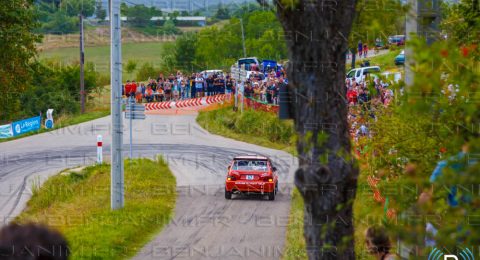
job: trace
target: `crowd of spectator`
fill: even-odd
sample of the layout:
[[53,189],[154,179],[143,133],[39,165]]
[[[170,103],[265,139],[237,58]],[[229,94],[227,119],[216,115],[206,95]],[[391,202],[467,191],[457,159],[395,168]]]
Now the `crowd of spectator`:
[[172,74],[165,76],[161,72],[156,79],[149,79],[145,82],[138,82],[127,80],[126,84],[122,86],[122,95],[129,97],[134,97],[137,103],[160,101],[176,101],[196,97],[210,96],[219,94],[230,93],[235,89],[235,82],[229,74],[225,75],[221,72],[215,73],[194,73],[190,75],[183,74],[182,72],[178,71],[176,75]]
[[278,104],[278,92],[282,84],[287,84],[286,73],[283,69],[278,71],[274,69],[266,70],[266,75],[259,71],[259,68],[253,66],[251,71],[248,72],[248,76],[243,82],[235,80],[229,72],[225,74],[221,71],[209,71],[188,75],[178,71],[176,75],[172,74],[165,76],[161,72],[156,79],[149,79],[145,82],[127,81],[122,87],[122,95],[128,98],[134,98],[137,103],[149,102],[176,101],[198,97],[211,96],[219,94],[225,94],[230,95],[236,92],[240,84],[244,84],[244,93],[245,97],[255,99],[259,101],[271,104]]
[[355,78],[347,78],[345,82],[346,94],[346,101],[349,105],[349,110],[348,119],[351,125],[350,133],[355,143],[361,137],[370,135],[368,127],[368,118],[375,118],[375,111],[380,107],[387,107],[393,98],[393,90],[389,88],[389,84],[382,81],[378,78],[374,78],[372,82],[368,76],[365,81],[360,82],[356,82]]
[[288,84],[288,80],[286,74],[284,70],[280,70],[276,71],[272,69],[265,75],[259,72],[253,72],[245,83],[245,88],[244,93],[246,98],[252,98],[261,102],[271,104],[278,105],[278,96],[280,88],[284,85]]

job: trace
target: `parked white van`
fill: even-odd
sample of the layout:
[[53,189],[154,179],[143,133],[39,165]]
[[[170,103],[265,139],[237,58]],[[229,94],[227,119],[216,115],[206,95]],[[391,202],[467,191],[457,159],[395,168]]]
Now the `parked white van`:
[[374,78],[378,78],[380,75],[381,70],[379,66],[369,66],[367,67],[362,67],[353,69],[348,72],[346,77],[351,79],[355,78],[355,82],[360,82],[364,81],[366,76],[371,74]]

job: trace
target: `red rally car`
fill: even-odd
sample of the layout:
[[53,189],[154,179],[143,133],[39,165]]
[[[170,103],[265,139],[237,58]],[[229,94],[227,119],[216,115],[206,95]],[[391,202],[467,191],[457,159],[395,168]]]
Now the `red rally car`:
[[274,200],[278,189],[278,177],[276,167],[274,167],[271,161],[268,157],[257,155],[244,155],[235,157],[228,167],[228,173],[226,178],[225,191],[225,199],[231,199],[233,193],[244,193],[251,194],[249,193],[268,195],[269,200]]

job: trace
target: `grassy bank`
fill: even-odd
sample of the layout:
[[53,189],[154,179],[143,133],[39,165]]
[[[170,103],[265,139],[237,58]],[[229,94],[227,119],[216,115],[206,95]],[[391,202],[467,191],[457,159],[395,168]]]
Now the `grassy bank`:
[[303,235],[304,230],[303,226],[304,210],[303,212],[304,204],[303,200],[299,191],[295,188],[292,194],[291,207],[289,216],[289,220],[287,228],[286,241],[282,259],[286,260],[303,259],[307,259],[306,246],[306,242]]
[[294,153],[294,130],[292,121],[287,121],[279,120],[276,114],[248,109],[245,109],[243,113],[233,111],[232,106],[225,106],[216,110],[206,111],[201,111],[196,121],[204,128],[210,132],[238,140],[263,146]]
[[[391,50],[384,54],[379,55],[371,57],[367,57],[367,60],[369,60],[371,66],[380,66],[382,72],[391,71],[399,71],[403,70],[403,66],[399,66],[395,65],[394,60],[397,55],[401,52],[401,49],[397,49],[395,50]],[[355,63],[357,67],[361,67],[360,66],[364,59],[360,59],[359,60],[358,55]],[[350,68],[350,63],[347,63],[347,68]]]
[[97,111],[90,111],[83,114],[69,115],[62,115],[58,117],[54,116],[54,120],[55,124],[53,129],[47,129],[42,126],[40,130],[27,133],[20,136],[12,137],[10,138],[0,139],[0,143],[14,140],[34,135],[41,133],[52,131],[57,129],[85,122],[110,115],[110,110],[99,110]]
[[105,164],[88,167],[78,172],[66,171],[50,178],[43,184],[41,188],[33,187],[33,194],[24,211],[15,220],[20,223],[33,222],[45,224],[60,231],[68,240],[72,254],[70,259],[125,259],[133,255],[167,224],[173,213],[176,198],[175,179],[165,162],[160,158],[154,161],[146,159],[125,160],[125,208],[114,211],[110,210],[110,166]]

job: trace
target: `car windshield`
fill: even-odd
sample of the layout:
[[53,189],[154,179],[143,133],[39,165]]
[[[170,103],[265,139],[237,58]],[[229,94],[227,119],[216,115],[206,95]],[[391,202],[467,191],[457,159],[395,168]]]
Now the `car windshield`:
[[355,73],[355,70],[352,70],[348,73],[347,78],[351,78],[354,77]]
[[370,68],[366,68],[364,71],[364,75],[366,74],[380,72],[380,69],[377,67],[374,67]]
[[268,170],[267,161],[263,160],[234,160],[233,170],[248,171],[266,171]]
[[253,59],[242,59],[244,60],[239,60],[239,65],[246,64],[254,64],[257,62]]

